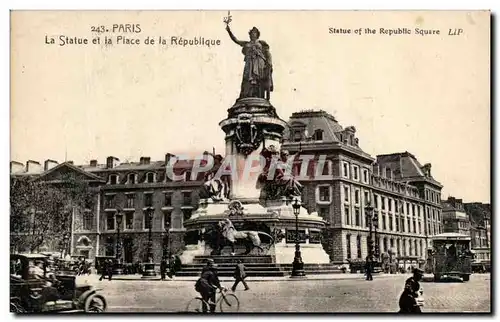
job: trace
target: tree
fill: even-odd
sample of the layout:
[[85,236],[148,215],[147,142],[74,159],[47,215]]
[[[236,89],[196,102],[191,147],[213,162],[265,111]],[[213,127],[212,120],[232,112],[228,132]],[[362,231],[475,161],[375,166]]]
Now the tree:
[[69,175],[65,175],[56,181],[45,181],[30,177],[11,177],[10,201],[11,209],[10,214],[11,236],[11,245],[15,245],[17,249],[28,249],[33,252],[43,245],[48,245],[64,252],[68,249],[71,230],[72,214],[75,209],[84,209],[90,191],[88,184]]

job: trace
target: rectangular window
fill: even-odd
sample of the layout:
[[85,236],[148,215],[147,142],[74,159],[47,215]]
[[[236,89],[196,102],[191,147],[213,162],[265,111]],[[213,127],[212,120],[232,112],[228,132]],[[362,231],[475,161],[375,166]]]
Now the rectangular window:
[[365,204],[366,204],[370,203],[369,192],[367,191],[364,192]]
[[359,167],[357,166],[353,166],[353,179],[357,181],[359,180]]
[[183,217],[185,221],[189,219],[190,219],[190,218],[192,214],[192,209],[182,209],[183,215]]
[[133,229],[134,213],[132,212],[127,212],[125,215],[125,229]]
[[185,192],[183,192],[183,205],[186,206],[190,206],[191,204],[191,192],[189,191]]
[[153,219],[152,217],[150,221],[146,213],[144,215],[144,229],[150,229],[150,228],[152,224]]
[[422,233],[421,226],[421,221],[419,221],[418,224],[418,233],[422,234],[420,233]]
[[325,202],[329,202],[330,200],[330,187],[328,186],[321,186],[317,189],[319,189],[319,201]]
[[393,231],[393,218],[392,214],[390,215],[389,216],[389,230],[392,231]]
[[359,204],[360,202],[360,192],[359,190],[355,190],[355,204]]
[[376,194],[372,195],[374,196],[374,207],[377,208],[378,208],[378,195],[374,195]]
[[401,230],[402,232],[406,232],[404,222],[404,217],[402,217],[400,218]]
[[172,205],[172,193],[168,192],[166,192],[165,195],[165,199],[164,206],[167,207],[171,207]]
[[347,259],[351,259],[351,235],[347,234],[349,235],[346,235],[346,255]]
[[406,211],[407,209],[406,214],[409,215],[410,215],[410,204],[408,203],[406,203]]
[[414,220],[412,221],[413,227],[413,233],[414,233],[418,232],[416,230],[416,221]]
[[392,199],[388,198],[388,211],[392,211]]
[[368,183],[368,170],[363,170],[363,181],[364,183]]
[[398,238],[396,241],[397,248],[396,246],[397,256],[399,256],[401,255],[401,246],[400,241]]
[[399,216],[396,216],[395,225],[396,223],[396,231],[399,232],[400,228],[400,221]]
[[153,194],[151,193],[145,193],[144,196],[144,206],[147,207],[152,207],[153,205]]
[[398,200],[394,200],[395,202],[395,213],[399,213],[399,201]]
[[318,213],[321,218],[326,219],[328,218],[328,208],[322,207],[320,207]]
[[412,215],[415,216],[416,215],[415,208],[415,204],[412,204]]
[[84,216],[83,225],[83,229],[86,230],[92,230],[93,222],[93,217],[91,213],[85,213]]
[[171,213],[169,212],[165,212],[164,215],[164,229],[167,230],[170,228],[171,222]]
[[362,257],[361,246],[361,237],[359,234],[356,239],[357,239],[357,258],[361,258]]
[[344,198],[345,202],[349,202],[349,187],[344,187]]
[[382,210],[385,210],[385,197],[381,197],[381,206]]
[[345,217],[345,223],[346,225],[350,225],[351,224],[350,222],[350,218],[349,207],[346,206],[344,209]]
[[127,194],[126,197],[126,208],[135,208],[134,202],[135,200],[135,195],[133,194]]
[[357,207],[355,210],[355,225],[357,226],[361,226],[361,220],[360,211]]
[[114,195],[109,195],[105,196],[105,208],[108,209],[114,209],[115,206],[114,201]]
[[383,230],[386,230],[387,229],[386,222],[386,217],[385,213],[382,217],[382,224]]
[[342,163],[343,167],[343,177],[344,177],[348,178],[349,176],[348,168],[348,164],[344,162]]
[[107,230],[114,230],[115,228],[115,219],[114,214],[107,214],[106,223]]

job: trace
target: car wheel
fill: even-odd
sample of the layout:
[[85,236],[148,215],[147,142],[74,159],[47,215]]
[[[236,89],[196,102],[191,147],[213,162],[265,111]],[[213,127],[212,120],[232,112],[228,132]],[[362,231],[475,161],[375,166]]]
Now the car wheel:
[[107,307],[107,303],[105,299],[102,295],[96,294],[92,294],[94,295],[91,295],[86,299],[85,304],[84,311],[87,313],[100,313],[105,312]]

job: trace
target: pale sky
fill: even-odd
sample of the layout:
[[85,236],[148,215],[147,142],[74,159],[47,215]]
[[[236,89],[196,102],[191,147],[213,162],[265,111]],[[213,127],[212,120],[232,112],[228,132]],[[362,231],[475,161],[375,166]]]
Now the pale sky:
[[[12,35],[11,160],[19,161],[52,159],[62,162],[66,158],[80,165],[96,158],[102,163],[112,154],[121,160],[138,161],[141,156],[149,156],[154,160],[162,160],[167,152],[200,152],[214,148],[220,153],[224,151],[224,134],[217,124],[224,119],[239,93],[243,63],[242,49],[230,41],[222,21],[227,12],[217,11],[97,12],[17,12],[12,14]],[[255,26],[261,30],[261,38],[269,44],[273,58],[275,90],[270,99],[281,118],[287,120],[293,112],[305,109],[322,109],[333,114],[343,127],[355,125],[361,148],[372,155],[409,151],[422,163],[432,163],[432,175],[444,185],[442,196],[446,199],[450,195],[467,201],[490,202],[490,18],[488,12],[253,12],[233,11],[231,28],[239,39],[248,39],[248,30]],[[103,42],[105,34],[114,39],[119,35],[140,39],[176,36],[190,38],[221,39],[221,45],[210,47],[177,47],[156,45],[45,45],[45,36],[65,35],[92,38],[91,27],[103,25],[110,30],[115,23],[140,24],[141,32],[137,34],[100,33]],[[331,35],[327,28],[403,28],[440,29],[441,35]],[[463,34],[456,36],[447,35],[450,28],[463,28]]]

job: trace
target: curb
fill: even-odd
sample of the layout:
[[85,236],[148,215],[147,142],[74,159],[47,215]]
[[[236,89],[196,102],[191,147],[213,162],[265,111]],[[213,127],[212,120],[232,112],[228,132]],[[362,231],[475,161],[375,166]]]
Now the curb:
[[[246,281],[251,282],[258,282],[281,281],[300,281],[323,280],[364,280],[366,276],[358,274],[339,274],[334,276],[330,275],[323,276],[319,275],[310,275],[300,279],[296,278],[292,278],[289,276],[264,278],[266,277],[250,277],[245,279]],[[129,281],[157,281],[161,282],[160,277],[144,279],[140,277],[123,278],[114,276],[112,280]],[[195,276],[193,277],[184,277],[169,279],[168,278],[163,282],[196,282],[199,277]],[[374,278],[388,278],[392,277],[405,276],[401,274],[385,274],[383,275],[375,275]],[[222,282],[234,282],[234,278],[229,277],[222,277],[218,279]]]

